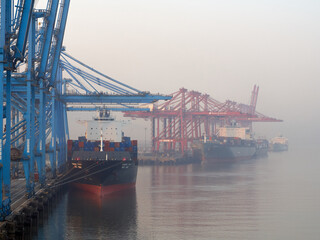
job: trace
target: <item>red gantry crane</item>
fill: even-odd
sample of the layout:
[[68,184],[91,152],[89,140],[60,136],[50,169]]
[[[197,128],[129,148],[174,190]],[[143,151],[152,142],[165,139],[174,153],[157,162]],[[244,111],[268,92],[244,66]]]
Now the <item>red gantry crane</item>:
[[172,99],[159,105],[154,104],[153,109],[149,112],[140,111],[136,112],[126,112],[124,116],[129,117],[150,119],[152,131],[152,152],[178,152],[183,154],[192,149],[191,145],[194,141],[200,139],[203,135],[210,136],[215,135],[217,126],[223,126],[229,124],[231,120],[234,120],[243,126],[247,126],[251,128],[253,122],[281,122],[282,120],[271,118],[255,111],[259,89],[259,87],[255,85],[252,93],[250,105],[242,104],[228,100],[222,103],[212,98],[207,94],[203,94],[195,91],[189,91],[183,88],[172,94]]

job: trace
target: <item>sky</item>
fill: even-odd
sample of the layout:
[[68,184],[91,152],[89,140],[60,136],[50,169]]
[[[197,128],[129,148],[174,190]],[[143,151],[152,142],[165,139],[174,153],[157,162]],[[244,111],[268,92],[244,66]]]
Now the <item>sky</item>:
[[[182,87],[208,94],[213,98],[222,102],[228,99],[248,104],[253,87],[256,83],[260,88],[257,106],[257,111],[268,116],[284,120],[284,123],[259,123],[254,125],[257,134],[269,138],[279,134],[287,136],[292,143],[319,143],[320,121],[319,107],[320,71],[320,1],[312,0],[185,0],[97,0],[93,1],[77,0],[71,1],[63,46],[64,44],[68,53],[96,69],[138,89],[155,93],[169,94],[177,91]],[[138,138],[142,138],[141,133],[146,121],[132,121],[137,127]],[[89,117],[88,114],[70,114],[70,122]],[[79,128],[70,123],[71,138],[79,135]]]

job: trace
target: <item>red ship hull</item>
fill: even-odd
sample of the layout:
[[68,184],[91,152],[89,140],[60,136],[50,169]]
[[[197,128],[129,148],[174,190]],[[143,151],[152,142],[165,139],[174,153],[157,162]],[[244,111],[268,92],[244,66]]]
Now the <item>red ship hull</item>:
[[72,185],[78,189],[91,193],[98,196],[102,196],[114,193],[115,192],[117,192],[130,189],[135,188],[135,183],[118,184],[107,186],[101,186],[86,184],[79,183],[75,183]]

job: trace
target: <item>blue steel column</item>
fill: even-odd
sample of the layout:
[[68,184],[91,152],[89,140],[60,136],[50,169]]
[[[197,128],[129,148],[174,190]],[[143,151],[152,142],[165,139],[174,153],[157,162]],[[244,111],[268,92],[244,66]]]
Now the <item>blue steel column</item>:
[[[65,139],[64,134],[65,136],[64,123],[63,119],[62,104],[64,104],[60,101],[59,100],[56,104],[57,112],[57,117],[56,121],[60,123],[56,125],[57,129],[56,130],[57,132],[58,148],[57,168],[59,172],[62,172],[64,168],[64,165],[66,157],[64,155],[64,151]],[[55,79],[56,85],[57,93],[61,95],[62,93],[62,71],[60,67],[59,67],[57,71],[58,72],[57,77],[57,79]]]
[[[67,108],[66,104],[67,103],[63,104],[63,118],[65,129],[66,142],[64,143],[67,143],[67,139],[68,140],[70,139],[69,134],[68,122],[67,113]],[[66,81],[63,81],[63,90],[62,94],[66,94]],[[65,149],[67,155],[67,148],[66,150]]]
[[[44,42],[43,46],[41,50],[41,57],[39,73],[38,77],[39,77],[40,81],[45,79],[48,61],[49,57],[50,49],[52,41],[52,37],[54,32],[54,26],[57,13],[58,6],[59,4],[59,0],[52,0],[50,4],[49,15],[45,20],[46,20],[46,31],[44,37]],[[56,175],[56,143],[55,134],[56,136],[55,127],[55,97],[54,88],[53,88],[51,93],[52,99],[51,98],[52,104],[52,108],[51,129],[52,129],[51,134],[51,139],[49,155],[51,164],[51,168],[53,177],[57,176]],[[42,146],[43,149],[46,146]]]
[[42,52],[40,65],[39,78],[45,78],[45,76],[49,55],[50,49],[52,41],[52,38],[54,30],[54,26],[57,13],[58,3],[59,5],[59,0],[52,0],[51,2],[51,6],[50,10],[49,15],[46,20],[46,27],[47,29],[44,38],[45,43],[44,41]]
[[[62,152],[61,143],[61,125],[62,123],[60,121],[60,102],[58,101],[57,100],[55,108],[56,110],[56,117],[55,121],[59,123],[55,126],[56,128],[56,133],[57,151],[57,171],[60,172],[61,160],[61,150]],[[54,79],[55,87],[57,95],[60,95],[61,93],[61,88],[60,69],[59,67],[57,71],[58,73],[58,74],[56,78]]]
[[[31,18],[34,4],[34,0],[25,0],[22,8],[22,12],[19,30],[16,45],[14,48],[14,52],[15,50],[14,56],[16,59],[23,60],[27,39],[28,34],[28,30],[30,25]],[[19,7],[21,6],[16,6]]]
[[55,80],[59,63],[60,58],[60,54],[62,46],[66,24],[68,13],[70,2],[70,0],[64,0],[61,20],[60,24],[60,28],[57,34],[57,41],[55,50],[54,55],[52,67],[51,80],[51,85],[53,85]]
[[[12,126],[16,126],[14,125],[19,122],[17,115],[18,117],[18,110],[13,107],[12,108],[11,114],[12,118]],[[12,165],[12,167],[11,171],[12,177],[15,177],[15,175],[18,171],[19,162],[14,162]],[[11,136],[12,138],[13,140],[14,138],[17,134],[16,130],[15,132],[13,132]],[[18,142],[16,142],[14,143],[10,144],[14,147],[18,146]]]
[[33,192],[34,190],[34,186],[35,182],[34,181],[35,159],[35,122],[35,89],[34,80],[35,78],[33,69],[34,69],[35,44],[35,20],[33,14],[31,17],[31,24],[29,28],[29,42],[28,63],[28,75],[27,73],[28,89],[30,86],[31,94],[31,99],[30,103],[31,107],[30,118],[30,130],[31,128],[30,143],[31,148],[30,151],[30,171],[31,187]]
[[27,76],[27,111],[25,115],[26,121],[27,122],[26,127],[26,137],[24,150],[23,157],[23,162],[24,170],[26,181],[26,186],[28,197],[32,196],[34,191],[33,186],[33,181],[34,177],[33,172],[33,166],[32,161],[33,155],[31,152],[31,134],[35,134],[31,132],[31,106],[32,96],[31,83],[30,76]]
[[45,145],[46,136],[45,135],[46,128],[45,123],[45,103],[44,86],[43,81],[44,80],[40,79],[39,100],[39,140],[37,148],[39,155],[37,159],[37,163],[39,175],[39,181],[42,187],[43,185],[44,187],[46,178],[45,171],[46,152]]
[[[31,132],[30,139],[30,178],[31,182],[32,196],[34,193],[34,187],[35,183],[34,179],[35,161],[35,156],[34,152],[35,146],[35,88],[34,83],[32,80],[30,81],[31,89],[31,99],[30,106],[31,104],[30,121],[30,128]],[[32,73],[31,75],[31,79],[35,79]]]
[[[38,121],[39,125],[38,130],[39,128],[39,133],[37,147],[37,154],[36,158],[38,171],[39,175],[39,182],[42,187],[44,187],[46,182],[45,168],[46,160],[46,113],[45,115],[46,108],[45,106],[46,102],[45,89],[44,85],[44,81],[41,77],[38,82],[39,90],[39,112]],[[35,27],[36,27],[38,23],[38,19],[39,15],[33,14],[31,23],[31,27],[30,29],[32,30],[33,34],[29,35],[29,41],[32,41],[35,45],[35,37],[38,33]],[[32,35],[32,40],[31,38]]]
[[0,37],[0,196],[1,206],[0,204],[1,210],[1,221],[2,219],[4,214],[3,213],[3,207],[2,203],[3,197],[2,193],[3,191],[2,186],[3,180],[3,121],[4,113],[3,109],[4,97],[4,88],[3,90],[5,76],[4,71],[5,55],[4,50],[5,46],[6,26],[6,7],[7,1],[5,0],[1,0],[1,16]]
[[55,123],[56,115],[55,90],[56,89],[52,88],[51,93],[51,98],[52,96],[51,103],[52,112],[51,121],[51,138],[49,155],[51,164],[52,177],[56,177],[56,128]]
[[[60,102],[60,116],[61,128],[60,130],[61,132],[61,170],[65,170],[67,157],[67,153],[66,148],[67,144],[66,139],[66,131],[64,118],[65,104],[66,103]],[[62,74],[62,71],[61,67],[59,67],[60,83],[60,94],[63,94]]]
[[5,195],[9,200],[10,203],[10,187],[11,179],[10,175],[11,171],[10,172],[11,152],[11,71],[7,71],[6,82],[6,142],[4,148],[4,152],[3,156],[4,156],[3,162],[3,166],[4,174],[3,172],[4,187],[4,191]]
[[[60,21],[60,25],[58,27],[56,35],[57,42],[56,43],[55,50],[53,54],[53,59],[51,76],[50,83],[51,86],[55,86],[58,94],[62,95],[62,71],[59,65],[60,54],[66,25],[67,18],[70,2],[70,0],[65,0],[60,3],[62,4],[60,10],[62,13],[59,12],[59,16],[61,13],[61,19],[57,19]],[[58,141],[58,151],[57,168],[59,172],[63,171],[65,167],[66,159],[66,155],[65,122],[64,115],[65,107],[63,102],[57,102],[55,107],[57,115],[55,120],[60,123],[55,126],[53,126],[52,133],[55,131],[57,133],[55,136]]]
[[63,115],[64,113],[64,122],[65,126],[66,138],[68,140],[70,139],[69,132],[68,123],[67,112],[67,108],[64,104]]
[[[65,163],[67,163],[67,141],[69,138],[69,133],[67,117],[66,104],[68,103],[63,103],[62,106],[62,120],[64,124],[64,151]],[[62,94],[65,94],[66,90],[66,86],[65,83],[63,83],[63,87]],[[62,80],[62,75],[61,78]],[[61,70],[62,72],[62,69]]]
[[35,42],[34,37],[35,39],[35,25],[34,27],[35,21],[33,16],[31,22],[31,26],[29,29],[28,59],[27,80],[27,111],[25,115],[26,120],[27,124],[26,134],[26,138],[23,156],[23,161],[24,169],[26,180],[26,186],[28,197],[31,197],[34,193],[34,164],[35,156],[34,152],[35,140],[35,108],[35,91],[33,81],[34,77],[33,72],[34,66]]
[[[38,118],[39,128],[38,126],[39,132],[37,147],[37,150],[34,156],[35,161],[36,159],[38,173],[39,175],[39,181],[41,186],[45,186],[45,172],[44,165],[43,161],[45,161],[45,140],[44,113],[44,100],[43,81],[44,80],[40,79],[39,98],[39,114]],[[35,48],[35,39],[36,31],[35,27],[36,22],[35,15],[32,15],[31,24],[29,31],[29,56],[28,54],[29,59],[28,63],[32,63],[30,66],[30,70],[34,69],[33,58],[34,60]],[[33,140],[32,147],[36,144]],[[32,79],[34,79],[34,75],[32,75]],[[33,124],[33,129],[34,127],[34,122]],[[41,150],[44,148],[44,151]],[[32,104],[34,104],[33,101]],[[31,60],[32,62],[29,61]]]
[[[65,128],[66,138],[69,140],[70,139],[69,134],[68,122],[67,113],[67,109],[66,102],[63,106],[64,122]],[[66,94],[66,81],[62,81],[64,82],[64,86],[63,93],[61,94]]]
[[63,172],[65,165],[65,163],[66,157],[64,153],[65,151],[65,140],[64,133],[65,135],[64,129],[64,125],[62,108],[62,104],[61,102],[57,102],[57,122],[59,122],[59,124],[57,126],[57,130],[59,143],[58,148],[59,152],[58,153],[58,167],[57,167],[59,172]]
[[[3,220],[6,215],[10,214],[10,160],[11,159],[7,160],[8,154],[4,153],[7,146],[3,147],[3,120],[4,114],[3,110],[4,96],[4,87],[5,80],[10,83],[6,90],[8,94],[8,90],[11,95],[10,82],[11,72],[4,68],[8,66],[8,59],[7,59],[9,48],[9,42],[8,35],[11,31],[11,25],[10,27],[11,19],[11,0],[1,0],[1,18],[0,41],[0,106],[0,157],[0,199],[1,203],[0,208],[0,220]],[[7,95],[7,100],[9,97],[9,107],[8,105],[10,111],[10,95]],[[11,117],[6,116],[10,122]],[[9,165],[9,173],[5,171],[8,171],[8,163]],[[9,137],[10,139],[10,127],[9,130]],[[5,76],[5,70],[7,74]],[[4,191],[5,199],[3,193]],[[9,156],[10,159],[10,153]]]
[[[16,116],[16,109],[13,107],[12,106],[11,112],[12,126],[13,126],[18,122]],[[16,132],[12,133],[12,138],[14,138],[16,134]],[[12,146],[16,146],[16,143],[13,143]]]

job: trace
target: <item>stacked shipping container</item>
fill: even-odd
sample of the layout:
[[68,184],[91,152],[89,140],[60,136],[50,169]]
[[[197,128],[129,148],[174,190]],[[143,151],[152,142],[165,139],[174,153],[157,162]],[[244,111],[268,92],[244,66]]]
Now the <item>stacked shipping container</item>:
[[[121,142],[114,142],[105,140],[102,142],[103,144],[103,151],[106,152],[129,152],[132,160],[137,162],[138,151],[137,144],[138,144],[137,140],[131,140],[130,137],[123,137]],[[79,137],[79,139],[77,140],[68,140],[67,144],[68,154],[68,160],[72,160],[72,155],[74,151],[87,151],[85,152],[92,151],[99,152],[101,148],[101,142],[102,141],[89,141],[83,137]]]

